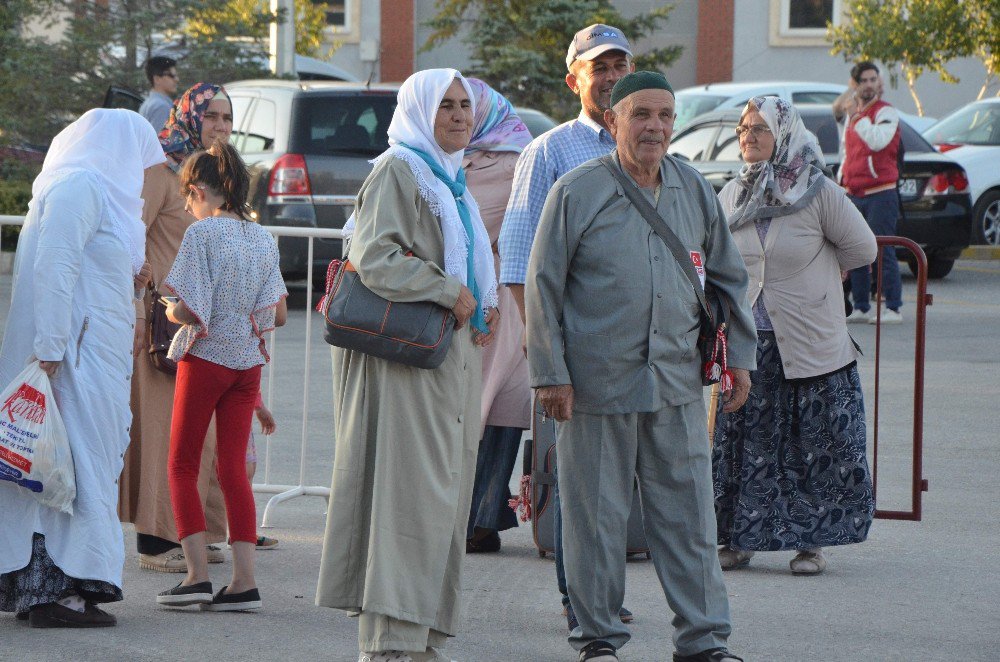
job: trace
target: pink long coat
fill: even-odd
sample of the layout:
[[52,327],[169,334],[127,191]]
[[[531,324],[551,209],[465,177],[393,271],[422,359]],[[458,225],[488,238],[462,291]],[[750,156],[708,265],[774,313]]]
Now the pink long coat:
[[[482,419],[484,425],[511,427],[526,429],[530,427],[530,407],[531,397],[527,364],[522,348],[522,338],[524,330],[514,299],[507,287],[500,286],[498,293],[501,316],[496,339],[483,352]],[[475,151],[464,160],[468,186],[477,202],[493,248],[496,269],[498,276],[500,263],[497,248],[497,242],[510,193],[518,154],[511,152],[489,152]]]

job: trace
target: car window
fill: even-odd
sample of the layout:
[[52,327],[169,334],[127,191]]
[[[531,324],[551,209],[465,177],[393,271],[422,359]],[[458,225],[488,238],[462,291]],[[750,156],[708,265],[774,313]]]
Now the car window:
[[248,153],[266,152],[273,150],[276,131],[276,104],[268,99],[259,99],[248,123],[244,125],[242,151]]
[[701,161],[706,159],[709,151],[713,144],[713,139],[718,128],[718,124],[710,124],[696,127],[689,131],[683,133],[678,137],[673,139],[668,150],[670,154],[682,156],[690,161]]
[[839,96],[838,92],[820,91],[801,91],[792,93],[792,100],[793,104],[832,104]]
[[293,112],[295,119],[292,142],[294,151],[314,155],[351,154],[374,156],[388,148],[387,130],[396,104],[396,96],[391,94],[360,94],[328,96],[319,95],[299,97]]
[[840,132],[840,127],[836,122],[831,110],[829,113],[815,114],[803,114],[802,118],[806,129],[815,135],[824,154],[836,154],[839,152]]
[[676,117],[674,127],[678,129],[686,125],[697,116],[716,109],[726,100],[725,96],[710,94],[685,93],[677,95],[675,106]]
[[930,152],[936,151],[931,144],[925,139],[914,129],[904,121],[900,121],[901,137],[901,141],[905,152],[909,153]]
[[1000,145],[1000,104],[972,104],[942,120],[924,134],[933,143],[976,144],[981,145]]
[[248,118],[251,105],[253,98],[244,96],[230,95],[230,100],[232,105],[233,117],[233,128],[230,141],[238,150],[242,151],[243,147],[244,129],[248,122]]
[[723,124],[716,139],[711,160],[718,162],[738,162],[742,160],[738,138],[735,132],[735,124]]

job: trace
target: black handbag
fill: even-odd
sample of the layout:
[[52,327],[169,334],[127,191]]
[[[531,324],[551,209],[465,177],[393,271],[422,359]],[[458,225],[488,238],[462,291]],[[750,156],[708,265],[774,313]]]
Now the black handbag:
[[328,266],[326,294],[317,307],[324,317],[326,342],[335,346],[356,351],[417,368],[432,369],[441,365],[448,353],[456,321],[452,311],[433,302],[391,302],[377,295],[364,285],[349,260],[335,260]]
[[150,286],[152,302],[149,321],[147,326],[148,344],[148,351],[152,364],[158,371],[171,376],[175,375],[177,370],[177,363],[166,356],[168,352],[174,336],[182,326],[172,322],[166,317],[166,307],[162,301],[156,287]]
[[691,283],[701,306],[701,321],[699,333],[698,346],[702,361],[702,381],[705,386],[720,383],[721,390],[726,391],[732,388],[733,378],[727,364],[727,324],[730,314],[729,303],[723,295],[710,285],[703,287],[690,255],[679,239],[649,201],[633,183],[627,179],[609,154],[599,160],[613,174],[628,198],[667,247]]

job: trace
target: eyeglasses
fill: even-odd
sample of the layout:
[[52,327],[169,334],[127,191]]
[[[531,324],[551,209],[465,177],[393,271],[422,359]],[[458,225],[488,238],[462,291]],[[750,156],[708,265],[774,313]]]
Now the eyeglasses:
[[742,138],[744,134],[748,133],[754,136],[754,138],[759,138],[763,135],[772,132],[766,124],[757,124],[748,127],[740,125],[735,128],[735,132],[738,138]]

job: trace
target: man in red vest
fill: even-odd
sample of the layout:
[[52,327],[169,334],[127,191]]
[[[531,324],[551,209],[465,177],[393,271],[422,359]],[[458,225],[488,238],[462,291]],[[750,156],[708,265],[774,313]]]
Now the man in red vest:
[[[900,134],[898,113],[891,105],[880,99],[882,84],[878,67],[870,61],[862,61],[851,69],[852,88],[833,104],[836,117],[848,116],[844,139],[844,159],[840,169],[840,180],[850,199],[864,216],[876,236],[895,235],[900,206],[897,187]],[[887,310],[883,311],[881,318],[882,324],[901,323],[901,284],[899,268],[894,247],[884,247],[883,252],[883,292]],[[854,310],[848,318],[849,322],[875,323],[875,316],[870,311],[871,276],[868,266],[851,270],[850,276]]]

